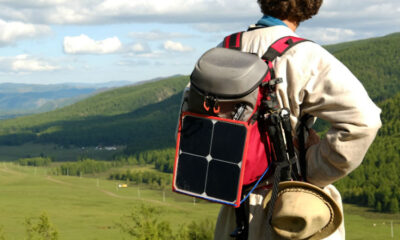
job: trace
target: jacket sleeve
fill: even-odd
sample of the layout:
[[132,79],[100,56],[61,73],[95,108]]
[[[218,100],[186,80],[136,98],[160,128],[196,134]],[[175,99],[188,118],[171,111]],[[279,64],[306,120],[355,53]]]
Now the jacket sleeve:
[[[308,165],[307,180],[315,185],[323,187],[345,176],[360,165],[369,147],[373,141],[381,125],[380,116],[380,109],[372,102],[363,86],[351,72],[339,61],[324,49],[316,44],[310,43],[303,48],[304,53],[295,54],[287,59],[287,75],[296,78],[294,90],[289,90],[288,94],[297,95],[292,97],[298,101],[297,119],[306,113],[329,122],[331,126],[325,137],[317,144],[312,146],[307,150],[306,157]],[[299,58],[299,54],[303,56],[303,59]]]

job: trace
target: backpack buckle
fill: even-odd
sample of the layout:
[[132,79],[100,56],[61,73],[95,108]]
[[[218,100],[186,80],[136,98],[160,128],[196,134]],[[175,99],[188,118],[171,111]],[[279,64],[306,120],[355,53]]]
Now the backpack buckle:
[[267,87],[272,88],[276,86],[278,84],[282,83],[283,81],[283,79],[281,78],[276,78],[272,79],[266,82],[264,82],[260,85],[263,87]]

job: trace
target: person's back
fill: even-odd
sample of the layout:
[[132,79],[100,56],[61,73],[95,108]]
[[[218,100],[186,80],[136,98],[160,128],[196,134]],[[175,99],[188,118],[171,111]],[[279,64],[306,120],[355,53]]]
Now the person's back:
[[[278,98],[281,106],[290,109],[292,129],[298,129],[302,116],[309,115],[314,117],[308,123],[310,128],[316,118],[320,118],[330,123],[331,127],[324,139],[320,140],[314,131],[310,131],[306,142],[307,150],[306,154],[307,170],[306,181],[324,189],[337,203],[341,207],[341,196],[332,183],[347,175],[360,164],[381,125],[379,116],[380,111],[370,99],[363,86],[345,66],[323,48],[315,43],[308,41],[297,45],[291,48],[281,57],[274,62],[274,69],[277,77],[283,78],[283,82],[277,86]],[[322,1],[318,0],[290,0],[286,1],[274,0],[257,0],[265,16],[255,25],[242,35],[241,51],[255,53],[261,58],[272,43],[285,36],[297,36],[294,32],[301,21],[308,19],[317,13]],[[249,202],[250,206],[249,213],[248,237],[243,239],[278,239],[280,238],[268,236],[267,229],[268,222],[265,211],[262,206],[263,199],[270,190],[264,187],[258,189],[250,195]],[[218,218],[215,234],[215,240],[232,239],[229,235],[236,227],[235,208],[223,206]],[[345,239],[343,223],[340,228],[327,239]],[[271,177],[264,181],[272,183]]]

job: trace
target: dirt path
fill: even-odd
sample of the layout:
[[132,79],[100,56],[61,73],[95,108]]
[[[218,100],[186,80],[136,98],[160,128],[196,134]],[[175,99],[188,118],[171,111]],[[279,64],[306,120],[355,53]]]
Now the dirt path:
[[[178,209],[185,210],[185,209],[178,206],[175,205],[177,204],[172,204],[165,202],[157,200],[150,199],[146,199],[133,196],[122,196],[107,190],[103,189],[99,189],[101,192],[111,197],[121,199],[141,200],[148,202],[154,203],[160,205],[172,207]],[[46,178],[47,180],[55,183],[69,186],[73,186],[73,184],[59,180],[52,178],[54,177],[48,176]]]
[[55,183],[64,185],[73,186],[73,184],[59,180],[55,179],[50,176],[47,176],[46,178],[47,180]]
[[149,202],[154,203],[160,205],[166,206],[181,210],[186,210],[185,208],[181,207],[176,204],[173,204],[157,200],[140,198],[138,197],[134,197],[124,196],[118,195],[112,192],[102,189],[100,189],[100,191],[107,195],[115,198],[124,199],[141,200],[146,201],[144,202]]
[[10,169],[5,165],[3,165],[3,166],[0,170],[1,171],[7,173],[9,173],[15,175],[25,175],[25,173],[18,171],[17,171]]

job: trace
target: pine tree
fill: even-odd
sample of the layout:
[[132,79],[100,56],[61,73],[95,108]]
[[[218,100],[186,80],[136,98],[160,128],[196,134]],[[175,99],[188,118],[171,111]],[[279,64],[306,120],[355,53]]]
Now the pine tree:
[[382,203],[379,201],[378,201],[376,206],[376,210],[379,212],[383,211],[382,210]]
[[398,201],[396,197],[393,197],[390,201],[389,208],[389,212],[392,213],[398,213],[399,211],[399,205]]

